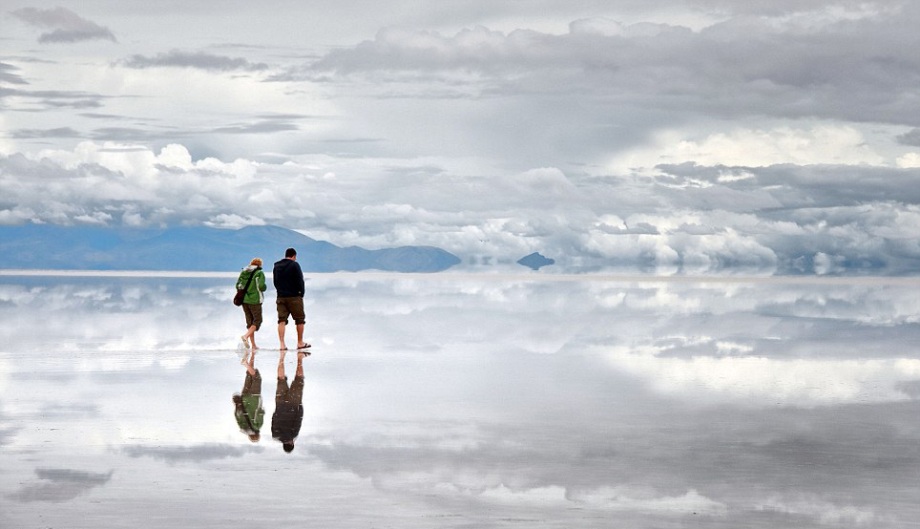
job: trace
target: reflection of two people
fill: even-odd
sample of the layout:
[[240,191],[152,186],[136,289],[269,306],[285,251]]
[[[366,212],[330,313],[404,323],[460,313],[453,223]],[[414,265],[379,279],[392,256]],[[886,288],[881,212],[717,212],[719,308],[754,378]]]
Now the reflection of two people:
[[272,416],[271,432],[273,438],[281,443],[285,452],[290,453],[294,448],[294,441],[300,432],[304,411],[302,403],[304,386],[303,359],[310,354],[302,350],[297,352],[297,360],[295,376],[292,382],[288,384],[284,363],[286,351],[282,349],[279,360],[277,375],[277,386],[275,398],[275,410]]
[[261,388],[262,379],[260,373],[254,366],[256,353],[254,349],[249,356],[248,362],[244,361],[246,372],[242,393],[233,395],[233,401],[235,405],[235,416],[241,431],[246,434],[253,443],[258,442],[260,438],[260,431],[264,418],[264,410],[262,405]]

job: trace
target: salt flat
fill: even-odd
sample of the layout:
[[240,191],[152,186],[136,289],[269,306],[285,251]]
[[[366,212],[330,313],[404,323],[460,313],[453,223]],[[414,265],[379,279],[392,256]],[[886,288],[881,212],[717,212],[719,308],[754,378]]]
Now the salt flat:
[[[298,523],[327,527],[919,527],[920,409],[920,287],[914,279],[632,278],[449,275],[338,274],[309,276],[307,300],[307,339],[314,344],[304,366],[303,424],[290,455],[270,435],[279,358],[270,289],[254,364],[262,374],[265,422],[256,444],[238,429],[232,400],[246,377],[236,345],[244,326],[241,311],[230,303],[234,275],[66,274],[62,275],[1,273],[0,406],[0,527],[240,527],[260,523]],[[296,355],[290,351],[281,362],[290,380],[295,370]]]

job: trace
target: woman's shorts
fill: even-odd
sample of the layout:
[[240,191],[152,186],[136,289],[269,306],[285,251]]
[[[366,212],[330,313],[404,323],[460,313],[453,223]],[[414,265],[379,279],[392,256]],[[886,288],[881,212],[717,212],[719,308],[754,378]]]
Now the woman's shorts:
[[255,326],[257,332],[259,330],[262,323],[262,304],[244,304],[242,305],[246,320],[246,327]]

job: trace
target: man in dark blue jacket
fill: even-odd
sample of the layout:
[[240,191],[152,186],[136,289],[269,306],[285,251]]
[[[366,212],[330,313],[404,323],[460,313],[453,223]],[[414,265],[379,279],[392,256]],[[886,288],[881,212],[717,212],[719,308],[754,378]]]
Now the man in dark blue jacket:
[[276,303],[278,315],[278,333],[281,351],[286,350],[285,339],[285,334],[288,317],[292,317],[296,326],[297,334],[297,349],[307,349],[311,345],[303,341],[303,336],[305,317],[303,299],[305,287],[303,273],[297,260],[297,254],[295,248],[288,248],[285,252],[285,258],[275,263],[273,269],[273,283],[277,293]]

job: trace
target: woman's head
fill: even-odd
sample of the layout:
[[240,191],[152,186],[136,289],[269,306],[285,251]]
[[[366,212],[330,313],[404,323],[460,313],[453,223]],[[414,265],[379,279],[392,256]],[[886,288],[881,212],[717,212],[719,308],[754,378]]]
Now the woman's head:
[[252,259],[250,265],[252,265],[260,267],[262,266],[263,262],[261,258],[260,258],[257,257]]

